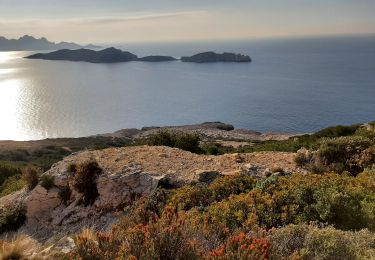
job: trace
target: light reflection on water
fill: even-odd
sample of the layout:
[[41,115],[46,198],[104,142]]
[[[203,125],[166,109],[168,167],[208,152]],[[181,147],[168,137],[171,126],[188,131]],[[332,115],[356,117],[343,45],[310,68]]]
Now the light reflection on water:
[[375,107],[373,99],[375,95],[375,39],[365,40],[305,41],[283,42],[276,44],[264,42],[255,45],[241,42],[221,46],[213,44],[194,46],[189,45],[143,46],[144,54],[139,45],[129,46],[122,48],[140,55],[156,54],[177,56],[188,55],[202,51],[211,50],[220,52],[231,51],[250,54],[254,62],[249,64],[190,64],[179,62],[152,63],[138,62],[115,64],[95,64],[75,62],[32,60],[23,59],[29,52],[0,52],[0,139],[24,140],[61,137],[72,137],[85,136],[115,131],[119,129],[155,125],[175,125],[190,124],[208,121],[221,121],[233,124],[237,127],[261,131],[312,132],[327,126],[339,124],[350,124],[375,120]]
[[20,105],[22,93],[22,88],[20,80],[13,79],[9,80],[10,79],[2,80],[0,79],[0,108],[1,130],[1,139],[16,139],[20,140],[29,138],[30,137],[22,133],[22,116],[21,118],[22,111],[18,110],[23,108]]

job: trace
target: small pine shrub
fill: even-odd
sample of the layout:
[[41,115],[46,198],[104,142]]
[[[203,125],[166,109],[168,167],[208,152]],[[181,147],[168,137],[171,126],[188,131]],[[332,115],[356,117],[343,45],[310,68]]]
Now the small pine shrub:
[[43,175],[40,179],[40,185],[47,190],[52,189],[50,188],[54,187],[54,177],[49,175]]
[[188,151],[195,153],[199,153],[200,151],[199,145],[200,139],[199,135],[197,134],[192,134],[180,132],[175,131],[175,132],[163,130],[160,130],[159,132],[155,134],[150,136],[148,139],[148,144],[152,146],[164,146],[173,147]]
[[70,200],[71,194],[71,189],[68,187],[64,187],[60,188],[59,192],[59,196],[63,202],[64,204],[68,204],[66,203]]
[[30,190],[32,190],[38,183],[39,182],[38,177],[40,173],[40,169],[35,167],[28,167],[24,170],[23,175],[24,179],[26,183],[27,188]]
[[98,175],[102,172],[102,170],[96,161],[86,161],[85,163],[79,164],[73,178],[73,187],[79,192],[83,194],[83,201],[86,206],[93,204],[95,200],[98,196],[98,192],[96,184],[96,180]]
[[16,205],[5,207],[0,209],[0,234],[4,232],[17,230],[19,227],[23,225],[26,219],[26,211],[24,206],[20,204],[16,204]]
[[0,187],[7,179],[7,178],[21,174],[21,169],[18,167],[9,163],[1,162],[0,163]]
[[69,164],[67,167],[67,171],[72,173],[76,173],[77,171],[77,165],[73,163]]

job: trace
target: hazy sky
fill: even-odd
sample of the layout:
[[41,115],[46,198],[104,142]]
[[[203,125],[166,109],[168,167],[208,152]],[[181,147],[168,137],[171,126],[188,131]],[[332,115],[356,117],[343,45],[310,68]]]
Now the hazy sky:
[[94,43],[160,41],[178,41],[204,39],[220,39],[285,36],[367,33],[375,33],[375,0],[180,0],[44,0],[0,0],[0,35],[7,37],[17,37],[27,34],[40,37],[44,36],[55,41],[67,40],[83,43]]

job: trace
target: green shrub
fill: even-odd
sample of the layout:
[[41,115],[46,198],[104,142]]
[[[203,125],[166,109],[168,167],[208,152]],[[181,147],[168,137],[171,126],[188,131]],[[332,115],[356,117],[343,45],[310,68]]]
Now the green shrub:
[[47,175],[43,175],[42,177],[41,175],[40,181],[40,185],[47,190],[52,189],[50,188],[54,187],[54,176]]
[[353,136],[351,137],[342,137],[331,139],[324,139],[321,144],[316,154],[315,161],[319,162],[326,166],[330,170],[340,173],[344,171],[347,171],[355,175],[362,171],[371,162],[362,162],[360,159],[362,153],[372,145],[372,142],[368,138],[357,136]]
[[235,176],[228,176],[220,177],[215,180],[207,186],[203,185],[185,186],[181,188],[176,190],[170,200],[171,205],[181,210],[188,210],[194,207],[205,207],[209,205],[214,202],[220,201],[229,197],[230,195],[243,193],[248,192],[255,186],[256,182],[254,178],[247,176],[233,175]]
[[219,149],[221,146],[220,144],[212,143],[207,143],[209,144],[205,144],[201,146],[201,148],[204,154],[211,155],[218,155],[220,151]]
[[7,179],[0,187],[0,197],[2,197],[10,194],[22,189],[25,185],[25,181],[23,179],[21,175],[16,175],[8,178]]
[[77,171],[77,165],[73,163],[70,163],[67,167],[67,171],[72,173],[76,173]]
[[68,204],[66,203],[70,200],[71,194],[71,189],[68,187],[64,187],[60,188],[59,192],[59,196],[63,202],[64,204]]
[[4,162],[0,162],[0,197],[7,195],[22,188],[24,186],[24,182],[23,182],[21,177],[22,175],[22,171],[20,167],[11,163]]
[[311,161],[311,157],[309,156],[305,153],[300,152],[298,153],[297,153],[294,159],[294,163],[295,162],[297,166],[302,167],[306,166]]
[[200,138],[198,134],[192,134],[175,131],[175,132],[168,131],[164,130],[160,130],[158,133],[151,135],[148,139],[148,144],[154,146],[164,146],[173,147],[188,151],[195,153],[199,153],[200,151],[199,144]]
[[28,167],[24,169],[23,174],[24,181],[26,182],[26,185],[29,190],[32,190],[38,183],[39,182],[38,177],[40,173],[41,172],[39,168],[33,167]]
[[0,234],[4,232],[17,230],[19,227],[23,225],[26,219],[26,211],[23,205],[19,204],[15,204],[17,205],[10,205],[6,207],[2,208],[0,208]]
[[319,131],[313,134],[314,137],[321,138],[325,137],[328,138],[332,138],[346,136],[350,136],[354,134],[361,126],[362,125],[357,124],[356,125],[346,126],[344,126],[340,125],[326,128]]
[[296,175],[289,177],[285,176],[276,178],[271,177],[257,184],[258,189],[238,195],[233,195],[226,199],[219,202],[210,204],[207,208],[207,217],[213,223],[222,223],[230,229],[245,228],[254,224],[266,228],[270,228],[289,224],[306,223],[313,221],[330,224],[344,230],[358,230],[364,228],[375,230],[375,217],[373,213],[375,208],[375,196],[374,191],[375,176],[371,174],[361,174],[357,177],[343,176],[334,174],[316,175]]
[[96,182],[97,177],[102,171],[97,162],[95,161],[87,161],[79,164],[73,178],[73,186],[78,192],[83,193],[83,200],[85,205],[92,205],[95,200],[99,194],[97,189]]
[[299,256],[302,259],[317,259],[328,260],[335,259],[339,260],[366,259],[373,259],[375,256],[375,234],[364,230],[356,232],[344,231],[338,230],[332,227],[328,227],[320,228],[314,225],[300,224],[302,225],[291,225],[273,230],[270,234],[272,242],[271,255],[271,259],[288,259]]
[[0,165],[0,185],[2,185],[6,180],[8,178],[12,176],[19,175],[21,174],[21,169],[18,167],[9,163],[3,162],[1,162]]

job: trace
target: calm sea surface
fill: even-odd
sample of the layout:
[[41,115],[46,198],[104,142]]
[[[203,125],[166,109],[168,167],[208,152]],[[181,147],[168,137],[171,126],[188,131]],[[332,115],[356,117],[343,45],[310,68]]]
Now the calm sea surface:
[[113,64],[94,64],[78,62],[30,60],[22,59],[28,52],[0,52],[0,139],[25,140],[58,137],[73,137],[110,132],[124,128],[158,125],[175,125],[214,121],[221,121],[233,124],[239,128],[247,128],[262,131],[295,132],[311,132],[330,125],[375,121],[375,37],[355,37],[266,40],[227,42],[122,45],[122,49],[131,51],[140,56],[151,54],[171,55],[178,57],[209,50],[240,52],[251,56],[254,62],[247,64],[224,63],[208,64],[197,64],[177,62],[152,63],[136,62]]

